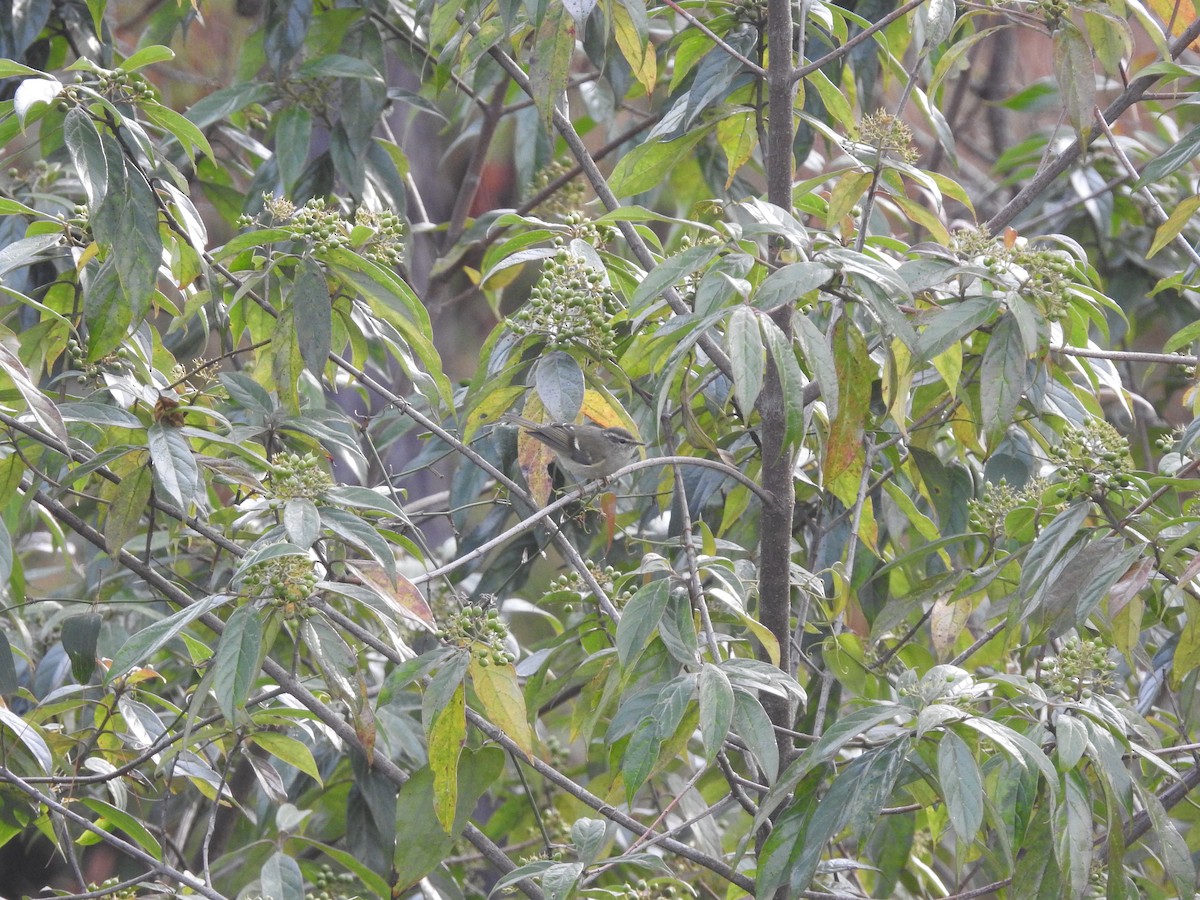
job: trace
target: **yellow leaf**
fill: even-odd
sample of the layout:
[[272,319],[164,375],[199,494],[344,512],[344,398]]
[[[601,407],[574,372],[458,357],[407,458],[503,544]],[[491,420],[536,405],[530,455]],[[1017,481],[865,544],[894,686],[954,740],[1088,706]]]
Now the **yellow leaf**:
[[[1176,37],[1180,36],[1192,23],[1196,17],[1196,11],[1191,0],[1149,0],[1148,5],[1152,10],[1168,27],[1171,34]],[[1190,45],[1191,49],[1200,49],[1200,39]]]
[[1153,256],[1175,238],[1189,222],[1196,211],[1200,206],[1200,194],[1181,201],[1176,208],[1165,222],[1156,229],[1154,240],[1146,256],[1147,259]]
[[429,764],[433,779],[433,798],[436,817],[444,832],[450,834],[454,824],[458,791],[458,762],[466,737],[465,704],[465,687],[460,682],[445,707],[438,711],[429,728],[428,741]]
[[737,112],[721,120],[718,124],[716,130],[718,142],[727,159],[728,178],[725,184],[726,190],[730,187],[738,170],[750,159],[758,142],[758,136],[756,124],[756,114],[751,110]]
[[524,697],[517,680],[516,670],[512,665],[482,664],[473,651],[470,659],[469,668],[473,686],[488,719],[514,741],[527,757],[533,757],[533,738]]
[[657,61],[653,45],[649,41],[648,35],[639,33],[627,9],[622,4],[613,4],[610,8],[614,30],[614,36],[619,48],[629,64],[633,75],[644,88],[649,96],[654,90],[657,76]]

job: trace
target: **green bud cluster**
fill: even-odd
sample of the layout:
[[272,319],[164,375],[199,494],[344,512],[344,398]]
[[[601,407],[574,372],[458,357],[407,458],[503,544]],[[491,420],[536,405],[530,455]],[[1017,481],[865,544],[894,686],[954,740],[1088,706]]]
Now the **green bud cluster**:
[[619,306],[615,293],[604,284],[605,276],[570,253],[560,242],[556,254],[544,263],[541,275],[528,300],[509,320],[512,328],[520,335],[536,335],[542,337],[550,347],[580,346],[596,356],[611,356],[616,346],[615,331],[611,321]]
[[1048,451],[1052,462],[1058,465],[1061,483],[1054,493],[1061,500],[1067,501],[1080,497],[1100,498],[1110,492],[1133,486],[1132,463],[1129,456],[1128,441],[1108,422],[1101,420],[1088,421],[1084,428],[1068,430],[1063,436],[1062,443]]
[[313,880],[313,889],[305,893],[305,900],[354,900],[360,895],[352,889],[357,886],[357,879],[351,872],[335,873],[330,865],[323,865]]
[[286,105],[298,105],[318,114],[327,116],[332,109],[336,107],[338,95],[336,82],[333,78],[315,77],[310,76],[292,79],[282,83],[279,87],[281,96]]
[[117,877],[111,877],[103,882],[98,886],[94,883],[89,884],[89,891],[94,892],[105,891],[106,900],[134,900],[137,896],[137,886],[126,887],[118,890],[114,887],[121,882]]
[[[566,221],[567,217],[578,212],[585,201],[586,188],[577,178],[565,183],[553,194],[539,205],[534,211],[537,216],[548,221]],[[530,196],[536,195],[572,169],[571,165],[563,161],[555,160],[536,171],[531,181],[528,192]]]
[[279,500],[302,498],[313,499],[321,497],[333,486],[333,479],[325,470],[317,456],[311,452],[304,455],[288,451],[276,457],[273,461],[273,467],[268,477],[273,497]]
[[369,238],[359,248],[362,253],[382,265],[395,268],[403,264],[404,258],[405,239],[407,231],[404,221],[391,210],[373,211],[360,207],[355,212],[356,234],[359,228],[368,229]]
[[617,238],[618,232],[615,227],[607,224],[598,224],[592,221],[582,211],[575,211],[566,215],[563,220],[571,237],[589,244],[598,249],[602,248],[614,242]]
[[217,368],[213,362],[203,357],[197,357],[191,361],[190,366],[179,363],[173,366],[168,376],[172,384],[185,382],[197,391],[201,391],[217,383],[218,377]]
[[253,565],[243,577],[243,588],[248,596],[265,598],[282,608],[289,616],[297,611],[295,607],[305,603],[312,595],[319,580],[312,560],[304,556],[291,555],[278,557]]
[[1046,689],[1064,697],[1083,699],[1091,697],[1095,691],[1104,692],[1111,689],[1113,682],[1113,673],[1118,663],[1109,657],[1108,648],[1100,642],[1073,638],[1063,646],[1058,656],[1048,659],[1041,680]]
[[509,629],[502,619],[498,610],[494,608],[486,608],[476,605],[470,605],[449,616],[436,635],[447,643],[470,650],[480,666],[490,665],[505,666],[515,661],[515,656],[506,648]]
[[904,122],[882,109],[875,113],[866,115],[859,124],[860,141],[875,147],[883,154],[890,152],[899,157],[902,161],[911,165],[919,159],[919,152],[915,145],[912,131]]
[[656,878],[651,880],[641,879],[627,884],[623,891],[618,892],[617,896],[629,900],[674,900],[683,896],[693,896],[690,891],[686,894],[682,893],[676,879]]

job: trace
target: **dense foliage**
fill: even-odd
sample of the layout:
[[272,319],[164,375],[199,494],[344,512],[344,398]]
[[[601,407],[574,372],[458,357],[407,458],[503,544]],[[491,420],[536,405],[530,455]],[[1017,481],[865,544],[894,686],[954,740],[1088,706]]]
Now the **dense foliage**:
[[[1184,50],[1200,31],[1188,8],[1145,10],[1137,0],[792,4],[784,0],[268,1],[229,12],[200,5],[28,0],[0,14],[0,486],[0,840],[6,893],[311,897],[483,896],[509,890],[535,897],[1191,897],[1196,889],[1194,805],[1200,614],[1196,360],[1200,128],[1185,101],[1200,75]],[[584,486],[558,474],[552,450],[502,416],[626,428],[647,446],[619,476]],[[1044,78],[982,79],[1001,52],[1046,68]]]

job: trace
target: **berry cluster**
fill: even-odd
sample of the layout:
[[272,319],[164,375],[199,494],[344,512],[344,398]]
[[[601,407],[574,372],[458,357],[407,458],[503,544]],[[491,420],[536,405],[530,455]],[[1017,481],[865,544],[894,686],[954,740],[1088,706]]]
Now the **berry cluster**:
[[470,604],[448,617],[445,624],[439,629],[437,636],[447,643],[463,648],[469,648],[480,666],[492,664],[503,666],[511,664],[517,657],[507,649],[509,631],[497,609]]
[[313,889],[305,893],[305,900],[354,900],[360,895],[352,891],[357,883],[356,877],[350,872],[335,873],[330,865],[323,865],[313,880]]
[[[535,215],[549,221],[566,221],[569,216],[578,213],[584,202],[586,189],[579,180],[571,180],[564,184],[548,198],[535,208]],[[528,192],[530,196],[535,196],[572,169],[567,162],[556,160],[537,170],[533,177]]]
[[315,499],[323,496],[333,485],[333,479],[325,470],[317,456],[312,451],[302,456],[292,451],[278,455],[273,462],[273,468],[268,477],[274,498],[281,500],[300,498]]
[[244,229],[258,227],[286,227],[321,253],[348,246],[385,266],[396,267],[403,262],[407,229],[402,218],[390,210],[372,211],[361,207],[357,209],[352,220],[345,219],[336,208],[329,207],[323,198],[311,199],[298,209],[288,199],[264,194],[262,210],[258,216],[242,215],[237,220],[237,228]]
[[156,94],[152,86],[140,73],[128,72],[118,69],[99,73],[96,86],[96,91],[115,103],[135,103],[156,100]]
[[579,346],[597,356],[611,356],[616,346],[615,330],[611,320],[620,307],[615,293],[605,285],[605,275],[569,252],[559,240],[556,254],[544,263],[541,275],[528,300],[510,319],[511,327],[521,335],[536,335],[542,337],[550,347]]
[[1075,259],[1063,250],[1051,248],[1034,248],[1026,239],[1018,238],[1009,247],[1004,240],[988,236],[985,232],[965,229],[955,234],[955,245],[960,254],[976,261],[985,268],[1000,282],[1011,286],[1022,296],[1038,307],[1049,320],[1058,320],[1066,315],[1070,289],[1076,273]]
[[971,526],[974,530],[990,535],[994,540],[1005,534],[1005,519],[1013,510],[1024,507],[1041,505],[1041,497],[1047,486],[1046,480],[1039,478],[1032,478],[1021,489],[1014,489],[1003,479],[998,483],[988,483],[984,485],[983,495],[979,498],[971,499],[968,503]]
[[1070,7],[1068,0],[1040,0],[1035,7],[1043,14],[1048,29],[1052,32],[1058,28],[1060,22],[1064,15],[1068,14]]
[[1101,420],[1091,420],[1081,429],[1068,430],[1063,436],[1061,445],[1050,449],[1051,461],[1059,467],[1062,483],[1055,491],[1055,496],[1065,501],[1081,497],[1101,498],[1112,491],[1133,486],[1132,463],[1129,456],[1128,441],[1108,422]]
[[[617,608],[621,610],[634,594],[633,590],[616,591],[617,570],[611,566],[601,567],[590,560],[585,560],[586,567]],[[591,591],[580,574],[573,569],[562,574],[550,583],[546,596],[565,592],[574,593],[581,597],[591,597]]]
[[305,556],[292,555],[273,558],[252,566],[242,578],[242,586],[248,596],[266,598],[291,616],[297,611],[297,606],[304,604],[312,595],[319,580],[312,560]]
[[1109,649],[1097,641],[1074,638],[1064,644],[1057,657],[1050,658],[1042,675],[1042,686],[1058,695],[1078,700],[1089,698],[1097,691],[1104,692],[1112,687],[1113,673],[1118,663],[1109,657]]
[[296,211],[291,221],[291,225],[297,236],[307,239],[319,252],[327,252],[339,248],[349,246],[350,240],[348,224],[336,209],[328,207],[324,198],[313,198]]
[[733,0],[733,14],[735,21],[752,25],[760,28],[766,25],[767,17],[767,0]]
[[86,347],[75,337],[70,337],[66,344],[67,361],[72,368],[80,373],[83,380],[96,381],[107,375],[119,377],[132,375],[134,370],[131,351],[123,346],[95,361],[89,361]]

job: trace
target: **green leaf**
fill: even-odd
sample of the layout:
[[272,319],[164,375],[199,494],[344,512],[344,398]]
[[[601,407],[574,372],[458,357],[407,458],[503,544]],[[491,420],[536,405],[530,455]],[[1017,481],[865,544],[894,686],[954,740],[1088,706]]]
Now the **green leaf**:
[[1053,62],[1061,100],[1068,116],[1078,135],[1081,142],[1085,144],[1091,131],[1095,105],[1096,79],[1091,49],[1081,32],[1071,21],[1063,18],[1053,36]]
[[781,385],[781,390],[785,406],[785,441],[788,447],[797,447],[803,437],[805,428],[804,405],[804,391],[807,381],[797,362],[795,348],[771,318],[760,315],[758,322]]
[[10,642],[4,630],[0,628],[0,696],[10,696],[19,689],[15,666],[15,661]]
[[62,89],[62,84],[51,76],[39,73],[37,77],[29,78],[21,82],[17,87],[13,97],[14,104],[13,108],[23,129],[28,123],[32,113],[43,112],[55,101]]
[[638,723],[626,746],[621,762],[621,772],[624,782],[626,802],[632,805],[633,799],[653,770],[663,741],[660,735],[658,725],[654,718],[648,716]]
[[734,307],[726,333],[726,345],[732,367],[735,394],[739,408],[748,414],[753,409],[763,384],[765,369],[765,350],[756,315],[747,306]]
[[[120,283],[130,322],[139,324],[149,308],[155,292],[158,269],[161,261],[162,249],[158,225],[158,208],[153,194],[140,172],[125,161],[119,146],[113,138],[103,134],[101,139],[108,165],[108,190],[98,208],[92,210],[90,219],[97,241],[108,253]],[[97,310],[89,313],[89,325],[100,325],[96,317],[111,313]],[[89,346],[89,361],[100,357],[90,355],[98,351]]]
[[90,612],[66,618],[63,622],[61,636],[63,647],[71,661],[73,676],[78,683],[85,684],[89,682],[97,664],[97,642],[103,618],[97,613]]
[[316,504],[308,498],[293,498],[284,503],[282,520],[290,542],[301,548],[310,548],[320,536],[321,524],[321,516]]
[[806,776],[818,766],[828,761],[849,742],[862,733],[882,723],[911,715],[911,711],[889,703],[883,703],[870,706],[845,715],[836,722],[813,744],[784,771],[779,780],[763,798],[755,820],[756,828],[774,813]]
[[287,106],[275,119],[275,157],[284,191],[290,194],[294,189],[306,164],[310,151],[311,136],[313,125],[311,112],[302,105]]
[[190,119],[170,108],[156,103],[144,103],[141,108],[146,117],[176,139],[190,161],[195,164],[195,154],[197,150],[209,158],[215,158],[214,152],[205,135]]
[[1078,537],[1080,530],[1090,511],[1090,503],[1078,502],[1062,511],[1042,530],[1028,552],[1021,571],[1020,596],[1030,597],[1049,571],[1057,562],[1063,550]]
[[332,312],[330,292],[322,271],[312,259],[305,257],[298,271],[291,295],[294,311],[298,348],[306,368],[319,379],[328,361],[332,340]]
[[709,243],[691,247],[664,260],[652,269],[637,287],[630,301],[630,315],[641,314],[656,298],[666,290],[705,266],[719,254],[721,248]]
[[608,183],[614,194],[620,197],[643,193],[663,184],[668,180],[671,170],[685,160],[690,158],[695,147],[708,131],[708,127],[701,127],[673,140],[647,142],[635,148],[619,160]]
[[168,47],[160,45],[149,45],[141,48],[123,61],[119,68],[126,72],[133,72],[150,65],[175,59],[175,52]]
[[650,582],[638,590],[626,605],[617,628],[616,643],[619,659],[622,666],[628,667],[641,656],[663,616],[670,594],[670,583],[668,579],[659,578]]
[[965,845],[973,841],[983,822],[984,806],[983,784],[979,768],[966,742],[952,731],[944,731],[938,744],[938,778],[946,804],[951,824],[960,842]]
[[1014,418],[1019,402],[1029,386],[1029,380],[1026,349],[1014,316],[1007,312],[997,322],[983,356],[980,377],[980,390],[983,418],[990,445],[998,443],[1004,431]]
[[734,694],[728,678],[722,670],[711,664],[706,664],[700,673],[698,685],[699,692],[698,696],[701,738],[705,751],[705,759],[709,764],[720,750],[733,722],[734,708]]
[[110,497],[104,526],[105,547],[114,560],[125,545],[139,532],[142,516],[147,512],[153,485],[153,473],[148,465],[144,465],[125,475]]
[[396,576],[396,558],[393,549],[381,535],[377,529],[356,515],[346,510],[325,506],[321,510],[322,523],[337,536],[348,543],[364,550],[383,566],[389,578],[394,580]]
[[747,746],[767,776],[768,783],[774,783],[779,771],[779,753],[772,723],[757,697],[739,689],[734,695],[734,706],[732,724],[733,729]]
[[542,121],[547,126],[551,123],[554,110],[566,88],[576,41],[576,26],[573,18],[567,12],[564,4],[554,4],[549,7],[540,25],[534,45],[533,62],[528,76],[533,88],[533,98]]
[[349,706],[356,709],[361,703],[361,675],[358,669],[359,662],[357,654],[323,614],[307,616],[301,630],[304,644],[324,679],[327,688]]
[[155,422],[147,428],[147,443],[151,456],[155,490],[185,513],[190,509],[200,484],[199,468],[188,441],[178,429]]
[[88,204],[91,209],[97,209],[107,193],[108,185],[108,164],[99,133],[90,115],[79,107],[73,107],[66,114],[63,127],[66,146],[87,196]]
[[1076,773],[1069,773],[1065,778],[1065,802],[1059,807],[1058,834],[1058,856],[1062,873],[1070,889],[1069,893],[1063,892],[1062,897],[1081,898],[1085,896],[1092,864],[1093,846],[1091,801],[1087,787]]
[[248,740],[282,761],[304,773],[321,785],[322,780],[315,760],[309,747],[300,741],[281,733],[269,731],[259,731],[250,735]]
[[212,594],[143,629],[129,638],[116,653],[105,679],[107,684],[118,676],[122,675],[154,653],[174,638],[194,620],[234,598],[228,594]]
[[94,824],[109,831],[115,828],[134,841],[146,852],[158,860],[162,860],[162,849],[160,843],[147,829],[138,818],[119,808],[96,798],[83,797],[78,801],[101,817]]
[[553,351],[538,361],[534,374],[535,390],[552,422],[574,422],[583,405],[586,389],[584,374],[577,361],[568,353],[561,351]]
[[263,649],[263,622],[266,612],[248,604],[236,608],[227,620],[213,663],[215,674],[212,689],[220,709],[230,723],[238,722],[258,672]]
[[1137,190],[1151,184],[1159,183],[1200,155],[1200,125],[1194,127],[1173,143],[1158,157],[1150,162],[1143,170],[1141,175],[1131,189]]
[[914,365],[923,363],[933,359],[981,327],[991,322],[1000,306],[998,299],[984,297],[971,297],[936,313],[921,332],[913,352]]
[[758,308],[770,311],[779,306],[796,304],[804,301],[808,294],[826,285],[832,279],[834,272],[831,268],[818,262],[805,261],[790,264],[776,270],[769,275],[758,288],[752,298],[752,303]]
[[1056,740],[1056,756],[1059,771],[1065,772],[1073,768],[1082,757],[1087,745],[1088,731],[1078,719],[1064,711],[1054,722],[1054,728]]
[[839,413],[840,389],[836,362],[828,340],[813,321],[804,315],[797,315],[793,319],[797,340],[801,348],[803,357],[821,390],[821,397],[824,402],[830,419],[836,419]]
[[15,351],[15,342],[6,338],[0,341],[0,368],[9,378],[21,396],[35,420],[42,429],[59,441],[62,446],[67,447],[69,442],[65,424],[59,411],[54,402],[41,391],[20,359]]
[[49,748],[37,727],[19,716],[5,706],[0,705],[0,725],[9,729],[26,748],[39,766],[44,774],[49,774],[54,766],[53,757]]
[[286,855],[281,851],[276,851],[263,865],[260,871],[260,884],[263,897],[270,897],[274,900],[305,900],[304,879],[297,862],[290,856]]

